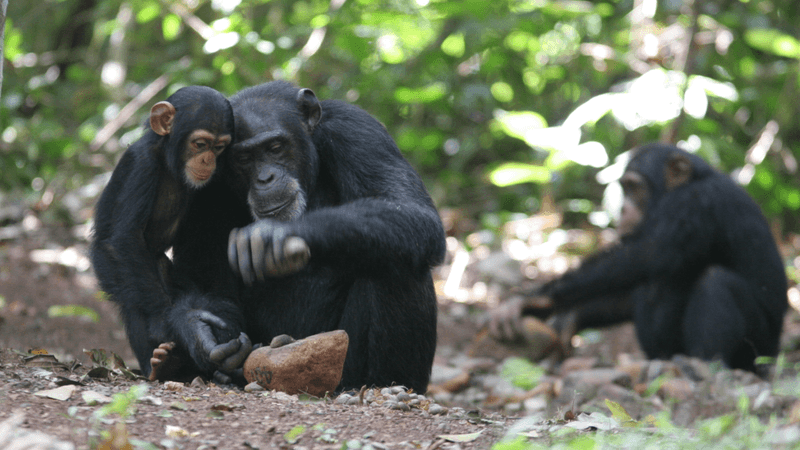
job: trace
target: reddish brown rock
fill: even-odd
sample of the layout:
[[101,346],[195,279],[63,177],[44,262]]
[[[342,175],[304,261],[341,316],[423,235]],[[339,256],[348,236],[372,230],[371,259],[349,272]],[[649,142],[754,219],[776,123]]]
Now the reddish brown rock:
[[244,363],[244,376],[248,382],[255,382],[267,389],[276,390],[291,394],[306,393],[316,396],[322,396],[327,392],[333,392],[340,382],[349,340],[346,331],[337,330],[307,337],[277,348],[267,346],[254,350]]

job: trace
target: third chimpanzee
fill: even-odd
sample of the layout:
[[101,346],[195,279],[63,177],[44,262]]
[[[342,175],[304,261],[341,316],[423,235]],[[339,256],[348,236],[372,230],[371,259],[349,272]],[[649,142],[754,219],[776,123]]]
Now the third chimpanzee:
[[[631,159],[621,180],[625,198],[620,224],[621,243],[589,259],[579,268],[543,286],[537,293],[550,299],[556,314],[556,324],[582,326],[633,318],[641,347],[650,358],[667,358],[677,354],[720,360],[730,367],[755,370],[754,360],[759,356],[777,355],[783,319],[787,306],[787,285],[783,264],[767,222],[755,202],[727,176],[713,169],[699,157],[666,144],[651,144],[633,150]],[[496,333],[508,337],[513,315],[496,314],[494,326]]]
[[[151,357],[153,366],[159,365],[164,354],[171,347],[165,313],[171,306],[171,264],[164,252],[170,247],[195,192],[209,181],[216,170],[218,158],[231,141],[234,129],[232,109],[227,99],[214,89],[201,86],[191,86],[180,89],[166,100],[156,103],[152,108],[144,135],[123,154],[96,206],[94,236],[91,250],[92,262],[101,286],[119,306],[130,342],[142,370],[147,375],[151,373]],[[194,316],[197,321],[223,325],[218,317],[208,314]]]
[[[313,91],[276,81],[241,91],[231,98],[237,128],[224,178],[200,195],[189,213],[192,229],[180,229],[174,245],[175,270],[193,278],[205,296],[217,296],[217,301],[200,307],[217,307],[224,302],[240,307],[247,321],[244,330],[253,342],[268,343],[276,335],[287,334],[297,339],[338,328],[347,331],[350,341],[340,389],[399,384],[420,391],[426,391],[435,348],[437,307],[430,269],[442,260],[445,246],[441,220],[420,178],[403,157],[384,126],[360,108],[338,101],[318,101]],[[180,343],[209,338],[209,331],[188,327],[176,330]],[[194,309],[195,297],[188,295],[178,299],[172,322],[179,323],[181,311]],[[229,347],[223,352],[230,361],[241,359],[242,350]],[[192,354],[200,366],[214,359],[200,351]]]

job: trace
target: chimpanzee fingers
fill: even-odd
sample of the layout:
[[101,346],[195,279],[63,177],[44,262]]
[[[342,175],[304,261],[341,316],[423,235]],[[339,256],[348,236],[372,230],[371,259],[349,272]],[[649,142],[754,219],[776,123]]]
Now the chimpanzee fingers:
[[234,273],[239,274],[238,252],[237,249],[237,239],[238,229],[235,228],[231,230],[229,235],[228,250],[228,259],[230,267],[234,272]]
[[263,282],[265,279],[267,246],[270,242],[265,242],[265,234],[268,234],[259,229],[254,229],[255,232],[250,236],[250,248],[252,259],[252,267],[256,277],[258,280]]
[[283,254],[285,262],[286,273],[293,273],[298,271],[305,267],[310,258],[310,250],[305,240],[299,237],[291,236],[286,239],[283,246]]
[[272,231],[271,236],[270,248],[266,255],[265,261],[265,273],[274,276],[279,276],[284,274],[282,265],[283,261],[283,244],[286,234],[282,228],[277,228]]
[[238,230],[235,241],[238,257],[238,263],[239,273],[246,285],[252,285],[254,281],[250,248],[250,240],[247,232],[243,230]]
[[197,318],[202,321],[209,325],[213,326],[219,329],[228,329],[228,324],[223,320],[217,316],[207,311],[203,310],[196,313]]
[[241,367],[247,357],[248,357],[252,350],[252,344],[248,336],[242,332],[237,340],[239,345],[235,353],[228,356],[221,362],[219,367],[222,372],[230,373]]
[[221,366],[229,356],[237,353],[240,349],[241,343],[238,339],[233,339],[228,342],[216,345],[209,349],[207,347],[208,353],[208,359],[216,365]]
[[220,371],[215,371],[212,377],[212,380],[218,385],[227,385],[232,384],[233,378],[224,373]]

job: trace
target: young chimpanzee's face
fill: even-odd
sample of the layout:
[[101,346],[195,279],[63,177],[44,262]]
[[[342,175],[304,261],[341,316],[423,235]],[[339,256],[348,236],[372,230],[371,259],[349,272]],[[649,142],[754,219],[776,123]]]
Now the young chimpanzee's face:
[[209,181],[215,172],[218,158],[232,141],[233,127],[233,114],[229,103],[223,95],[210,88],[199,86],[192,86],[179,90],[165,101],[159,102],[152,107],[150,118],[151,129],[159,135],[166,136],[164,156],[170,169],[176,177],[182,177],[187,187],[200,188]]

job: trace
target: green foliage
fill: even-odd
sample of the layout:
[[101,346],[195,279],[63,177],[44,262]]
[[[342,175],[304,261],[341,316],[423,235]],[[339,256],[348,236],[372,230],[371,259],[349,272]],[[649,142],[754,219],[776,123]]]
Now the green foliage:
[[57,317],[81,317],[93,322],[99,322],[99,315],[97,312],[90,308],[78,305],[55,305],[48,308],[48,317],[54,318]]
[[123,419],[128,417],[135,413],[135,403],[147,394],[148,386],[145,384],[132,385],[128,392],[121,392],[114,395],[111,402],[96,411],[94,416],[98,419],[102,419],[114,415],[116,415]]
[[509,381],[515,386],[527,390],[534,388],[538,383],[540,379],[545,373],[544,369],[531,363],[527,359],[515,357],[511,357],[506,359],[503,363],[500,372],[502,377]]
[[[459,207],[470,217],[535,212],[545,191],[557,200],[585,199],[597,210],[603,190],[593,176],[631,146],[666,137],[700,153],[721,169],[735,174],[772,217],[781,220],[800,209],[800,183],[796,174],[800,103],[789,100],[800,94],[800,22],[794,20],[800,8],[789,0],[695,2],[696,15],[688,2],[657,2],[651,17],[631,14],[631,2],[399,0],[214,2],[45,0],[9,3],[3,52],[7,60],[0,111],[0,192],[12,192],[36,201],[51,197],[56,207],[63,195],[113,167],[121,152],[134,141],[150,106],[186,84],[206,84],[228,94],[271,79],[287,79],[313,89],[320,98],[343,99],[357,104],[382,120],[424,179],[438,205]],[[697,21],[696,34],[692,41],[683,38]],[[686,42],[695,42],[684,65]],[[785,228],[797,230],[797,221],[785,220]],[[752,151],[758,141],[768,152]]]

